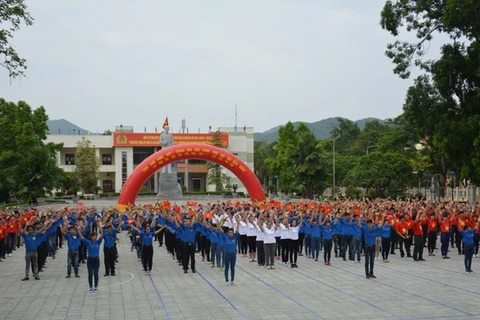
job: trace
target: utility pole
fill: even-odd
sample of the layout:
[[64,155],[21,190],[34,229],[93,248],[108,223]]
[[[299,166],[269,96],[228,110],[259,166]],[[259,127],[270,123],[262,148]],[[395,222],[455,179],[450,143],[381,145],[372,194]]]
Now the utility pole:
[[334,197],[334,188],[336,183],[335,178],[336,173],[335,172],[335,142],[336,138],[335,135],[335,131],[336,127],[334,125],[333,130],[333,173],[332,190],[332,201]]
[[[188,167],[188,163],[189,165],[188,159],[185,159],[184,161],[185,165],[184,172],[184,183],[187,193],[189,190],[189,184]],[[185,133],[186,130],[188,134],[188,129],[186,126],[186,120],[184,119],[182,119],[182,125],[181,129],[182,133]]]

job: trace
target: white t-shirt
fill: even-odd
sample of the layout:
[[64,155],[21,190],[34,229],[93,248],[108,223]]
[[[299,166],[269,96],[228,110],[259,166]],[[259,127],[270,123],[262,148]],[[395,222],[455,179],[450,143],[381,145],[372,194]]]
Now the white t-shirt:
[[281,234],[281,238],[282,240],[286,239],[290,239],[290,234],[289,229],[282,224],[278,225],[280,226]]
[[246,223],[242,221],[240,221],[239,234],[242,235],[247,235],[247,230],[248,228]]
[[276,229],[274,234],[276,238],[277,237],[281,237],[282,232],[280,228],[280,227]]
[[297,226],[293,227],[290,227],[290,229],[289,233],[290,239],[294,240],[298,240],[299,236],[298,235],[299,227]]
[[[256,241],[264,241],[264,234],[261,230],[257,224],[257,232]],[[264,227],[265,229],[265,226]]]
[[269,229],[266,227],[264,227],[264,244],[269,244],[276,243],[275,235],[275,231],[276,231],[274,226],[273,225],[271,229]]
[[256,231],[256,227],[252,224],[249,222],[247,225],[247,236],[255,236],[255,238],[257,234]]

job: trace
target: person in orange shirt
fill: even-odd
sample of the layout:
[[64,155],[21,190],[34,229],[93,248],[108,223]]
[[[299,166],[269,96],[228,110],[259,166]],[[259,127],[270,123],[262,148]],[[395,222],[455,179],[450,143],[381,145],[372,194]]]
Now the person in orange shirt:
[[413,230],[415,245],[414,243],[414,248],[413,257],[414,261],[425,261],[423,258],[424,243],[423,230],[422,226],[423,222],[426,218],[426,215],[424,211],[420,210],[417,214],[415,220],[413,224]]
[[450,259],[450,257],[448,257],[448,251],[450,236],[450,234],[452,226],[452,220],[454,216],[454,214],[452,214],[450,218],[449,218],[447,213],[445,211],[440,218],[440,214],[439,216],[439,222],[441,233],[441,249],[442,259]]
[[6,220],[2,217],[1,216],[0,223],[0,262],[4,261],[1,259],[5,259],[5,252],[6,232],[7,231],[6,224]]
[[435,256],[434,252],[437,240],[437,227],[438,221],[437,214],[431,211],[430,216],[430,217],[427,221],[427,227],[428,231],[427,235],[428,239],[428,250],[429,256]]
[[458,220],[458,231],[457,236],[456,243],[458,250],[458,254],[460,255],[464,254],[464,249],[463,236],[461,232],[465,227],[468,221],[468,220],[465,216],[463,211],[462,209],[459,213]]
[[[474,257],[478,258],[480,256],[478,256],[480,240],[480,229],[477,228],[474,234]],[[473,225],[475,224],[476,226],[478,223],[478,216],[476,213],[473,217],[471,225],[472,225],[472,226],[472,228],[476,228]]]
[[407,225],[405,221],[405,216],[402,215],[400,218],[400,221],[396,223],[395,229],[397,233],[400,240],[400,251],[402,259],[405,256],[404,245],[407,252],[407,257],[411,257],[410,245],[409,247],[408,243],[410,240],[409,234],[409,230],[407,229]]
[[[18,220],[15,219],[14,215],[11,215],[7,220],[7,236],[6,243],[7,247],[6,249],[6,253],[8,257],[11,257],[13,252],[15,248],[16,236],[18,229]],[[15,214],[19,214],[17,210],[14,210]]]

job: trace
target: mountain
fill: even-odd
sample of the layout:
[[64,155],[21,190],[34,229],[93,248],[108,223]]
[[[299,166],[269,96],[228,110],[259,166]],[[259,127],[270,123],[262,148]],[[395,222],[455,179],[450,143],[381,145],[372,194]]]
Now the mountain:
[[64,119],[60,119],[58,120],[47,120],[47,124],[49,129],[49,134],[53,135],[64,134],[72,134],[70,135],[77,134],[88,134],[88,130],[83,129],[68,121]]
[[[329,118],[321,120],[316,122],[310,123],[305,123],[307,126],[318,139],[325,139],[331,137],[330,133],[333,127],[339,125],[338,117],[334,118]],[[262,133],[255,133],[254,136],[255,141],[265,141],[270,143],[276,141],[278,137],[278,131],[281,126],[277,126]],[[361,119],[353,122],[358,125],[360,129],[364,128],[367,122],[378,121],[383,124],[386,121],[376,118],[369,118]],[[300,122],[293,122],[294,126],[297,127]]]

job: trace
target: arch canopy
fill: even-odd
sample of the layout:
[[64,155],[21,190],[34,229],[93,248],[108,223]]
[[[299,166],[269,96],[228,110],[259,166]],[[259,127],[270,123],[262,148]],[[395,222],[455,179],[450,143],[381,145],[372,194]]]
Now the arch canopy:
[[139,191],[149,177],[161,168],[173,162],[189,159],[200,159],[216,163],[231,171],[242,183],[245,187],[252,201],[264,201],[266,198],[261,184],[256,176],[245,163],[236,156],[225,150],[211,145],[197,144],[183,144],[181,145],[175,145],[159,151],[151,155],[140,164],[136,168],[128,178],[123,188],[118,201],[118,206],[122,207],[127,205],[134,204]]

